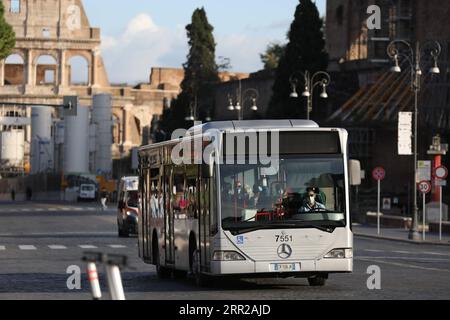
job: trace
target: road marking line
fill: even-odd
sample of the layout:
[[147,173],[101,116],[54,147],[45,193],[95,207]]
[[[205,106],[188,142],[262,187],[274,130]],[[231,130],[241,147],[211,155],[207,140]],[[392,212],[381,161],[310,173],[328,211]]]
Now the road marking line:
[[384,264],[388,265],[404,267],[413,269],[417,269],[429,271],[438,271],[443,272],[450,273],[450,270],[433,268],[429,268],[417,266],[409,264],[400,263],[383,261],[382,260],[378,260],[367,258],[354,258],[357,260],[373,263]]
[[423,254],[427,255],[442,256],[450,257],[450,254],[439,253],[433,252],[424,252]]
[[96,249],[99,247],[92,245],[79,245],[80,248],[85,249]]
[[39,212],[43,212],[44,210],[45,209],[37,208],[39,209],[34,209],[34,211]]
[[116,236],[118,232],[54,232],[50,233],[23,233],[18,234],[14,233],[4,233],[0,234],[0,237],[19,237],[28,236],[26,237],[39,236],[51,237],[58,236],[101,236],[99,235],[106,236]]
[[413,252],[405,251],[392,251],[393,253],[402,254],[415,254]]
[[47,211],[51,211],[54,212],[58,210],[55,208],[48,208]]
[[364,251],[369,252],[380,253],[385,251],[380,250],[366,249]]
[[124,249],[128,247],[124,245],[123,245],[109,245],[110,248],[117,249]]
[[37,248],[33,245],[20,245],[18,246],[20,250],[37,250]]
[[67,247],[62,245],[49,245],[48,247],[52,250],[63,250],[67,249]]
[[4,246],[0,246],[0,251],[2,251],[6,250],[6,247]]
[[367,259],[377,259],[396,260],[412,261],[425,262],[450,262],[450,259],[438,258],[431,258],[411,257],[402,257],[376,256],[372,257],[368,256],[362,256],[358,258]]

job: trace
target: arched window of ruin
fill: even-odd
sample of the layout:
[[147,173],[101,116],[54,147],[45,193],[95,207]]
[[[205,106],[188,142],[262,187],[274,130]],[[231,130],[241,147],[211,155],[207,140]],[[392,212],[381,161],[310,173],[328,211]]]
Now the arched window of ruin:
[[75,86],[88,86],[90,82],[89,79],[89,64],[86,58],[82,56],[75,56],[70,58],[69,62],[70,68],[69,73],[70,85]]
[[57,79],[58,67],[56,59],[50,55],[43,55],[38,58],[36,66],[36,85],[57,85]]
[[21,85],[25,84],[25,74],[24,59],[18,54],[12,54],[6,58],[5,63],[5,85]]

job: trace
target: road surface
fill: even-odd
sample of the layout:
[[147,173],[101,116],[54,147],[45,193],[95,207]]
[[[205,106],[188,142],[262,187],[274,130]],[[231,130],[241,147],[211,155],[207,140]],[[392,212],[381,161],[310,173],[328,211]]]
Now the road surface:
[[[143,263],[137,258],[137,238],[122,239],[117,236],[115,210],[101,212],[97,204],[68,205],[23,203],[23,204],[0,204],[0,299],[75,299],[79,300],[91,299],[90,288],[84,273],[85,265],[80,261],[84,251],[97,251],[128,255],[130,264],[122,273],[124,287],[127,299],[173,300],[227,300],[328,299],[432,299],[450,299],[450,246],[419,245],[371,239],[355,238],[355,269],[353,274],[331,275],[325,287],[309,287],[305,279],[244,280],[232,282],[222,283],[212,288],[197,288],[191,279],[181,280],[161,280],[157,278],[154,267]],[[83,271],[81,290],[69,290],[66,283],[69,276],[66,272],[67,268],[74,265],[79,266]],[[378,266],[381,270],[381,290],[369,290],[367,286],[368,275],[367,271],[370,266]],[[102,285],[105,300],[109,298],[105,281],[105,275],[101,273]]]

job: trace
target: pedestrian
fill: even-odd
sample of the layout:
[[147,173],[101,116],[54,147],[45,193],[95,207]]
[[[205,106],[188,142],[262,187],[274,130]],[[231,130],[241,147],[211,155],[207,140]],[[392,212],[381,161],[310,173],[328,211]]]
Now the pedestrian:
[[108,196],[106,191],[104,189],[101,194],[101,199],[102,211],[106,211],[108,209],[107,204],[107,198]]
[[11,191],[11,198],[14,203],[15,200],[15,191],[13,188]]

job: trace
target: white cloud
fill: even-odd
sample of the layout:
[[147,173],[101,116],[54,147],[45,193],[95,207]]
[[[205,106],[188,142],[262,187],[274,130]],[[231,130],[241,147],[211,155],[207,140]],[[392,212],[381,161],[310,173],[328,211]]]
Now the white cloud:
[[160,27],[156,25],[150,15],[146,14],[139,14],[130,21],[122,34],[116,37],[106,36],[102,37],[102,55],[105,61],[111,83],[121,83],[125,82],[134,83],[141,81],[148,81],[151,67],[156,66],[166,66],[179,67],[185,59],[187,47],[187,42],[184,29],[176,28],[171,30]]
[[127,27],[126,31],[124,35],[127,36],[132,36],[140,33],[141,32],[157,32],[160,30],[155,24],[150,16],[146,14],[142,13],[137,16],[130,21]]
[[260,58],[260,54],[264,52],[270,41],[269,39],[243,34],[232,34],[217,38],[216,40],[217,44],[217,56],[223,56],[231,59],[232,70],[238,72],[254,72],[259,70],[263,67]]
[[[148,81],[151,67],[177,67],[181,68],[186,59],[188,48],[185,27],[179,24],[172,29],[165,28],[157,25],[149,14],[142,13],[132,19],[121,34],[115,37],[106,35],[102,39],[102,53],[111,83],[121,83],[125,82],[132,83]],[[254,72],[260,70],[262,66],[260,55],[271,41],[270,35],[265,34],[259,35],[242,33],[216,36],[217,49],[216,50],[216,57],[223,56],[231,59],[232,70],[238,72]]]

